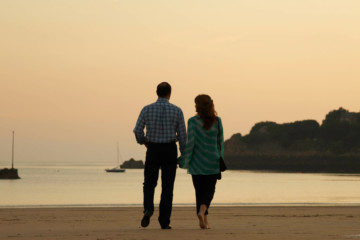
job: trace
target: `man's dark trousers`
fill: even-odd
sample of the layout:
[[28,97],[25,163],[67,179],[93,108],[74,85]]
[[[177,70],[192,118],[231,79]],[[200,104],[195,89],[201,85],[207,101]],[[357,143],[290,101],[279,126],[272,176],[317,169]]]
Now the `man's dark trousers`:
[[159,210],[159,222],[162,227],[167,227],[170,223],[170,218],[172,209],[173,193],[174,183],[176,174],[177,162],[177,147],[175,142],[171,143],[149,143],[146,154],[146,158],[144,174],[144,185],[143,189],[144,195],[144,211],[154,211],[154,193],[158,178],[159,172],[160,167],[161,171],[162,189],[161,198]]

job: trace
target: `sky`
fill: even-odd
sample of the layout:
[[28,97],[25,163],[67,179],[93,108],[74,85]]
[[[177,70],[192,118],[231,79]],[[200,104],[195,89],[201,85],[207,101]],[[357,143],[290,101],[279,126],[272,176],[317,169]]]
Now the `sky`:
[[11,158],[11,134],[15,129],[15,166],[32,162],[47,164],[54,162],[116,164],[116,145],[118,141],[122,160],[132,158],[145,160],[145,147],[138,145],[132,132],[141,109],[146,105],[156,101],[156,85],[164,80],[172,85],[172,94],[170,102],[182,108],[186,120],[195,114],[194,99],[198,94],[208,94],[213,98],[217,112],[223,119],[225,139],[236,133],[247,135],[254,124],[261,121],[274,121],[280,123],[309,119],[314,119],[321,123],[329,111],[342,107],[351,111],[360,112],[360,0],[226,0],[222,1],[206,0],[141,1],[130,0],[0,0],[0,167],[9,167]]

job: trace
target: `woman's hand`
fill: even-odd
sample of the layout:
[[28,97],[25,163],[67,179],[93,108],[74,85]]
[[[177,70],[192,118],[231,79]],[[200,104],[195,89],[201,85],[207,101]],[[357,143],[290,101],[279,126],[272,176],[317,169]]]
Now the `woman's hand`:
[[177,160],[177,164],[178,164],[180,168],[182,168],[181,159],[181,155]]

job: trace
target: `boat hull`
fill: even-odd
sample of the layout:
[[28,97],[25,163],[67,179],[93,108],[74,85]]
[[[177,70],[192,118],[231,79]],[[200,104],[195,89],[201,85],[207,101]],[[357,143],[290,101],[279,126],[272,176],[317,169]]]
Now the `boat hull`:
[[106,172],[125,172],[125,169],[105,169]]
[[13,168],[9,169],[5,168],[6,169],[0,169],[0,179],[20,179],[19,175],[18,174],[18,169]]

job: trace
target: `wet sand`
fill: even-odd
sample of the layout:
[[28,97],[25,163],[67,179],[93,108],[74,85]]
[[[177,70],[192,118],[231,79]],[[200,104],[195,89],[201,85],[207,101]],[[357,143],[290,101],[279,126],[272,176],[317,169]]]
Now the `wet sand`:
[[211,207],[209,218],[212,229],[206,230],[199,229],[194,207],[174,207],[171,224],[174,229],[168,230],[161,230],[157,220],[158,214],[156,210],[147,229],[141,228],[140,223],[142,216],[142,209],[137,207],[101,208],[29,208],[23,209],[19,208],[11,209],[6,208],[0,209],[0,240],[30,239],[44,239],[48,240],[57,239],[68,240],[83,239],[106,240],[117,239],[140,240],[146,239],[169,240],[183,239],[187,240],[196,239],[300,239],[360,239],[360,206],[294,206],[272,207]]

